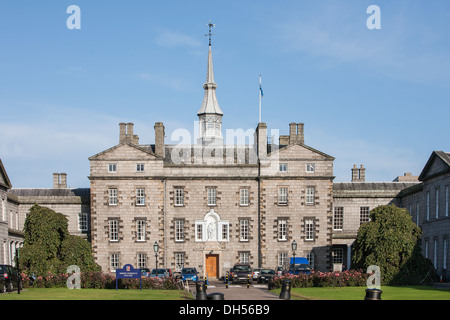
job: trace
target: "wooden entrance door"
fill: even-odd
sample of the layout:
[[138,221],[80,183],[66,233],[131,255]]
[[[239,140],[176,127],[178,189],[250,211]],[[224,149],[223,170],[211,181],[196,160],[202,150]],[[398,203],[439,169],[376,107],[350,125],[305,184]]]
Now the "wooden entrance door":
[[209,278],[217,278],[218,276],[219,256],[220,255],[212,254],[207,254],[205,259],[205,263],[206,267],[205,269],[206,273]]

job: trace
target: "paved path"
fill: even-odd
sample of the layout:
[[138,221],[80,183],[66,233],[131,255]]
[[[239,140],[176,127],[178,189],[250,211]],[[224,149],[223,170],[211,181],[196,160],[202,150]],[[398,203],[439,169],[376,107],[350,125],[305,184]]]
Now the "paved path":
[[[210,281],[210,283],[207,287],[206,294],[216,293],[220,293],[224,294],[224,299],[227,300],[280,300],[278,295],[269,292],[267,284],[262,284],[252,283],[248,288],[246,284],[229,284],[228,289],[223,281]],[[196,290],[195,283],[190,283],[189,288],[195,298]]]

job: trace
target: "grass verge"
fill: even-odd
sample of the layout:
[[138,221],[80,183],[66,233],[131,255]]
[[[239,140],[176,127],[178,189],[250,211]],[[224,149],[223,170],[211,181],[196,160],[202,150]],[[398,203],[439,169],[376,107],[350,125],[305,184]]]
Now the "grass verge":
[[140,290],[123,289],[119,290],[109,289],[81,289],[55,288],[31,288],[21,291],[19,295],[17,291],[0,295],[0,301],[3,300],[192,300],[192,294],[188,292],[179,290],[150,290],[146,289]]

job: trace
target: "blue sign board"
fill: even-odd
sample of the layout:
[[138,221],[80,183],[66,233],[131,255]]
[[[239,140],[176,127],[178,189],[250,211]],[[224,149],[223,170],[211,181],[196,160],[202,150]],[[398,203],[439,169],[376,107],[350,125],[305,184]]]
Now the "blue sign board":
[[132,265],[128,264],[126,264],[123,269],[116,269],[116,290],[118,290],[118,279],[140,279],[140,290],[142,290],[141,271],[141,269],[134,269]]

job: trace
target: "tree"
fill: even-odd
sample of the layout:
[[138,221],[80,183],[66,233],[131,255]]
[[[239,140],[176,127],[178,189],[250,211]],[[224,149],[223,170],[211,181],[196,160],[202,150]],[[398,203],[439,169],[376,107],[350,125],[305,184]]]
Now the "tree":
[[34,273],[36,276],[45,275],[49,272],[54,274],[59,273],[65,273],[69,265],[74,264],[79,266],[82,271],[98,271],[101,269],[94,261],[89,243],[80,237],[69,234],[67,218],[62,214],[48,208],[35,204],[30,209],[25,221],[24,230],[24,245],[20,251],[20,269],[30,274]]
[[421,253],[420,243],[422,230],[413,222],[409,213],[406,209],[399,208],[394,205],[378,206],[370,212],[371,221],[360,226],[353,248],[352,261],[352,268],[366,270],[369,265],[376,265],[380,268],[382,284],[392,285],[395,284],[407,284],[418,283],[424,280],[427,276],[434,275],[434,269],[430,260],[423,257]]

